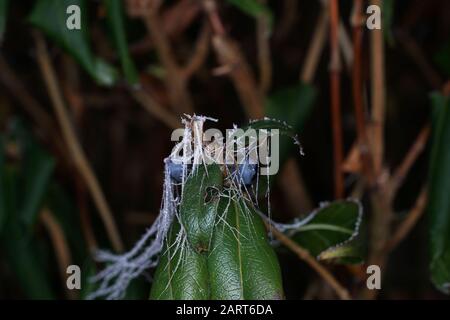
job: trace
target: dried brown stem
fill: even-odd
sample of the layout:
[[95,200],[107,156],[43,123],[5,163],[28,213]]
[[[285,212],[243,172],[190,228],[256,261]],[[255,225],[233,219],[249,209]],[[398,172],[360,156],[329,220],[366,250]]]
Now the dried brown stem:
[[237,91],[241,101],[241,103],[246,110],[246,112],[250,118],[258,119],[264,117],[263,102],[263,98],[257,85],[252,71],[239,49],[237,44],[231,39],[225,36],[214,35],[213,38],[213,47],[221,63],[222,64],[232,66],[232,70],[228,74],[232,81]]
[[175,116],[168,110],[162,106],[149,94],[142,89],[135,90],[131,89],[130,93],[137,102],[150,114],[165,124],[170,128],[174,129],[180,127],[180,120]]
[[362,66],[362,48],[363,32],[362,27],[364,20],[362,14],[363,0],[354,0],[351,22],[353,27],[353,53],[352,84],[353,101],[356,123],[358,147],[358,152],[362,166],[362,170],[365,175],[368,182],[371,186],[373,179],[370,154],[368,144],[364,110],[363,87]]
[[54,122],[50,115],[46,112],[44,107],[33,97],[25,87],[15,72],[10,67],[1,54],[0,55],[0,81],[12,94],[14,98],[18,101],[24,110],[33,120],[38,126],[47,140],[50,140],[55,146],[60,154],[64,157],[64,145],[62,141],[56,133]]
[[42,36],[38,33],[34,33],[34,37],[36,45],[38,62],[52,102],[52,106],[55,112],[63,134],[63,137],[73,158],[73,162],[80,173],[90,192],[102,220],[104,224],[110,240],[115,250],[119,252],[123,250],[123,245],[111,211],[107,203],[101,188],[78,140],[70,120],[70,117],[66,109],[56,75],[50,60],[46,45]]
[[330,73],[331,101],[331,108],[333,143],[334,172],[335,188],[335,198],[338,199],[344,197],[344,178],[342,169],[343,157],[343,143],[341,117],[340,94],[340,71],[341,67],[340,63],[339,44],[338,36],[339,26],[339,15],[338,0],[330,0],[329,6],[330,14],[330,48],[331,52]]
[[409,150],[401,163],[395,171],[392,176],[390,180],[390,188],[391,196],[393,199],[398,189],[401,185],[405,178],[417,159],[424,149],[428,140],[430,133],[430,125],[425,125],[421,130],[417,137],[415,141]]
[[9,66],[2,55],[0,55],[0,79],[3,85],[9,89],[21,104],[26,112],[43,128],[46,130],[53,132],[53,121],[50,116],[46,112],[44,108],[32,97],[23,85],[13,70]]
[[202,4],[204,9],[207,14],[214,33],[219,36],[224,36],[225,34],[225,30],[222,23],[217,11],[216,1],[212,0],[203,0]]
[[143,18],[148,31],[152,38],[160,60],[166,70],[165,82],[172,108],[180,114],[187,113],[193,113],[193,106],[191,97],[187,89],[186,79],[180,75],[183,73],[178,65],[166,34],[164,32],[161,27],[162,25],[159,16],[158,7],[151,7]]
[[386,251],[391,251],[396,248],[401,241],[407,236],[416,224],[424,212],[426,207],[427,201],[427,190],[425,186],[421,191],[413,207],[406,217],[402,222],[397,228],[389,241],[386,246]]
[[[196,0],[183,0],[179,1],[169,8],[163,13],[161,18],[162,22],[162,29],[169,39],[175,38],[188,28],[197,17],[201,11],[201,4]],[[147,36],[133,44],[130,44],[130,50],[131,54],[147,54],[150,50],[154,48],[154,44],[150,36]],[[143,12],[142,8],[130,6],[128,8],[128,15],[131,17],[142,17]]]
[[[204,3],[205,12],[208,14],[214,34],[213,39],[213,47],[223,67],[222,69],[229,75],[237,91],[248,117],[255,119],[264,117],[263,97],[256,83],[255,78],[247,62],[236,43],[225,35],[222,23],[217,12],[215,1],[207,0],[202,3]],[[288,159],[286,166],[281,173],[282,187],[286,195],[290,206],[297,214],[306,212],[310,210],[312,205],[301,178],[302,178],[294,159]]]
[[[382,170],[384,154],[384,134],[385,112],[385,68],[383,31],[375,29],[370,31],[371,55],[371,72],[372,76],[371,91],[372,118],[373,132],[372,147],[374,175],[379,176]],[[371,4],[381,7],[382,5],[382,0],[371,0]]]
[[[370,143],[372,159],[373,176],[374,178],[372,187],[374,188],[371,196],[372,211],[370,237],[370,249],[368,263],[377,265],[381,268],[384,267],[387,257],[384,248],[391,231],[392,206],[387,175],[383,171],[384,149],[385,98],[385,76],[384,47],[383,30],[371,30],[370,35],[370,48],[371,52],[370,59],[372,81],[371,84],[371,104],[372,108],[371,112]],[[362,295],[368,299],[374,299],[377,294],[377,290],[371,290],[365,289]],[[381,7],[383,1],[379,0],[371,0],[371,4]]]
[[[351,68],[353,64],[353,47],[349,36],[342,22],[340,20],[338,30],[338,34],[339,46],[346,65],[348,66],[348,70],[351,70]],[[330,0],[321,0],[322,6],[322,7],[328,11],[329,4]]]
[[44,208],[40,215],[40,219],[45,227],[49,235],[54,248],[56,257],[58,264],[60,276],[67,297],[72,300],[77,298],[76,292],[68,289],[66,285],[66,279],[67,275],[66,271],[68,266],[72,264],[71,261],[71,253],[62,228],[48,208]]
[[210,30],[209,25],[205,24],[202,29],[200,36],[199,36],[194,49],[194,52],[191,57],[182,71],[182,75],[185,79],[189,79],[204,63],[207,57],[209,52],[210,38]]
[[329,20],[328,7],[324,6],[321,11],[316,24],[313,35],[311,39],[310,44],[308,49],[303,67],[300,74],[300,80],[304,83],[311,83],[316,72],[319,61],[326,41],[326,37],[328,33],[328,22]]
[[333,288],[338,297],[343,300],[347,300],[351,299],[349,293],[329,271],[313,257],[312,257],[308,251],[301,247],[296,243],[288,237],[278,230],[271,224],[265,221],[267,227],[280,242],[296,254],[300,259],[304,261],[321,276],[324,281],[332,288]]

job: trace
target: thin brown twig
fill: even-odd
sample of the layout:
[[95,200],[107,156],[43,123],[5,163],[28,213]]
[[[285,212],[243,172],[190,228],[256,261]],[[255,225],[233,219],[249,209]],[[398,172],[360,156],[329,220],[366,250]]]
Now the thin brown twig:
[[[258,89],[254,76],[247,62],[236,43],[226,36],[219,16],[217,12],[216,3],[211,0],[204,0],[204,7],[210,21],[216,25],[212,27],[214,33],[213,40],[213,47],[222,64],[227,67],[227,73],[230,77],[237,91],[243,106],[249,118],[257,119],[264,117],[263,97]],[[286,195],[290,206],[297,214],[301,213],[308,212],[312,205],[301,178],[301,174],[296,164],[294,159],[288,159],[286,166],[281,172],[282,188]]]
[[309,252],[300,246],[288,237],[278,230],[273,225],[266,221],[265,222],[266,226],[281,243],[287,247],[297,255],[300,259],[304,261],[313,269],[332,287],[339,298],[343,300],[347,300],[351,299],[351,298],[348,292],[330,272],[318,262],[315,258],[311,256]]
[[390,239],[386,245],[386,251],[391,251],[398,246],[399,243],[408,235],[424,212],[426,207],[427,201],[427,187],[423,187],[413,207],[402,222],[397,228]]
[[238,93],[241,103],[246,110],[247,115],[251,118],[256,119],[262,118],[264,116],[263,103],[263,98],[257,85],[252,70],[242,55],[236,43],[231,39],[225,36],[215,35],[212,40],[215,51],[219,59],[223,65],[228,65],[233,66],[232,70],[228,74],[232,81]]
[[362,63],[362,48],[363,32],[362,27],[364,20],[362,14],[363,0],[354,0],[351,22],[353,29],[353,53],[352,84],[353,100],[356,123],[359,156],[362,164],[362,170],[368,181],[369,185],[371,185],[373,180],[370,152],[368,145],[364,107],[363,90]]
[[[13,95],[19,102],[34,121],[38,124],[44,135],[44,139],[55,146],[57,153],[64,159],[63,163],[68,169],[72,170],[72,161],[66,152],[66,148],[55,129],[54,121],[39,102],[27,91],[14,71],[9,66],[2,56],[0,54],[0,79],[5,86],[10,90]],[[90,231],[91,237],[85,237],[91,251],[97,247],[92,230]],[[83,215],[80,211],[80,218],[83,225],[83,232],[91,225],[88,223],[83,223]]]
[[2,55],[0,55],[0,79],[3,85],[9,89],[13,93],[15,98],[19,101],[26,112],[45,130],[49,132],[54,132],[53,127],[53,121],[49,114],[45,110],[30,94],[21,82],[16,74],[9,66]]
[[119,252],[123,250],[123,245],[116,225],[111,211],[107,203],[101,188],[77,138],[70,120],[70,116],[67,112],[55,72],[51,63],[48,51],[44,40],[40,34],[36,32],[34,35],[36,45],[38,62],[52,102],[52,106],[55,112],[63,134],[63,137],[73,158],[73,162],[83,178],[90,192],[102,220],[104,224],[110,240],[114,249]]
[[72,264],[71,261],[71,254],[70,249],[65,238],[64,232],[62,228],[58,222],[54,217],[52,213],[48,208],[44,208],[40,215],[40,219],[45,227],[49,235],[54,248],[56,257],[58,264],[60,276],[62,282],[65,289],[66,295],[69,299],[76,299],[77,297],[76,292],[67,288],[66,283],[66,279],[67,275],[66,270],[68,266]]
[[[266,95],[271,86],[272,76],[272,69],[270,45],[270,29],[268,16],[262,13],[257,20],[257,35],[258,57],[260,76],[259,86],[262,93]],[[266,3],[266,0],[259,0],[263,3]]]
[[[338,34],[339,47],[341,51],[344,61],[348,68],[348,70],[351,70],[353,63],[353,45],[344,25],[343,25],[342,21],[339,21]],[[331,0],[321,0],[322,7],[328,11],[329,1]]]
[[[182,0],[177,2],[165,11],[163,13],[161,18],[162,22],[162,29],[168,38],[172,39],[176,38],[192,24],[196,19],[201,11],[201,4],[196,0]],[[139,40],[135,43],[129,45],[131,55],[147,54],[150,50],[154,48],[154,44],[150,36],[147,36]],[[146,10],[138,6],[133,6],[133,4],[129,4],[127,8],[128,17],[142,17],[142,13]]]
[[391,177],[390,182],[390,192],[393,198],[410,170],[425,147],[429,137],[430,133],[430,127],[428,124],[423,127],[412,145],[402,161]]
[[150,114],[165,124],[170,128],[174,129],[180,127],[180,121],[168,110],[162,106],[149,94],[142,89],[131,89],[130,93],[137,102]]
[[345,63],[349,72],[351,72],[352,67],[354,58],[353,53],[353,45],[351,39],[346,30],[344,25],[343,25],[342,21],[340,21],[339,26],[339,43],[342,56]]
[[63,142],[56,133],[54,122],[50,115],[46,112],[44,107],[31,95],[19,78],[14,70],[10,67],[1,54],[0,55],[0,82],[9,90],[25,111],[33,120],[37,124],[43,135],[48,141],[54,145],[59,154],[67,161],[66,153],[62,150],[65,150]]
[[219,36],[224,36],[225,34],[225,29],[222,23],[217,11],[216,2],[213,0],[203,0],[202,4],[205,11],[206,12],[209,19],[214,33]]
[[210,30],[209,25],[205,23],[195,45],[194,52],[191,57],[182,71],[182,75],[185,79],[189,79],[203,64],[208,56],[210,45]]
[[[65,54],[63,57],[64,79],[63,89],[62,91],[71,110],[74,120],[74,124],[77,128],[81,128],[83,125],[83,120],[86,107],[84,96],[81,92],[79,70],[74,60],[70,56]],[[97,242],[90,217],[88,207],[88,193],[82,178],[78,175],[76,175],[73,180],[74,180],[80,220],[82,232],[89,250],[89,252],[94,253],[98,248]]]
[[328,23],[329,21],[328,6],[323,6],[320,13],[315,26],[313,34],[311,38],[309,47],[306,56],[304,64],[300,74],[300,80],[304,83],[311,83],[316,72],[319,61],[326,41],[326,37],[328,33]]
[[[370,61],[372,81],[371,82],[371,104],[372,108],[371,113],[370,139],[369,142],[371,150],[373,174],[374,178],[372,188],[374,188],[370,195],[372,210],[370,237],[370,248],[368,260],[369,264],[377,265],[382,269],[385,265],[387,257],[385,250],[385,246],[390,235],[391,230],[392,206],[387,175],[383,170],[384,152],[384,135],[385,113],[385,70],[383,30],[371,30],[370,35]],[[374,299],[378,294],[377,290],[370,290],[366,288],[363,291],[363,296],[367,299]],[[383,1],[379,0],[371,0],[371,4],[381,7]]]
[[331,108],[333,143],[334,173],[335,187],[335,198],[338,199],[344,197],[344,177],[342,169],[343,157],[343,143],[341,117],[340,94],[340,71],[341,67],[340,59],[338,33],[339,33],[339,13],[338,0],[330,0],[329,6],[330,14],[330,51],[331,49],[330,74],[331,100]]
[[166,72],[165,82],[169,95],[172,108],[180,114],[193,112],[193,105],[191,97],[187,89],[186,79],[181,76],[182,72],[177,62],[171,47],[167,36],[161,28],[162,25],[160,20],[158,6],[150,6],[150,8],[143,18],[148,31],[152,38],[160,60],[164,67]]
[[[372,151],[373,157],[373,166],[375,176],[379,176],[382,170],[384,154],[384,134],[385,112],[385,68],[383,31],[375,29],[370,31],[371,65],[371,72],[372,76],[371,89],[372,119],[373,133]],[[371,4],[381,7],[382,5],[382,0],[371,0]]]

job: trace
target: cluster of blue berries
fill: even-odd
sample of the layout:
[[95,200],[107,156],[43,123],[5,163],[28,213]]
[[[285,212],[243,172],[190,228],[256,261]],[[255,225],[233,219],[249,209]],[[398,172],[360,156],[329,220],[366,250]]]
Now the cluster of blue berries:
[[[257,169],[257,164],[251,164],[247,159],[244,163],[237,166],[237,173],[235,168],[229,167],[231,174],[239,184],[247,185],[251,185],[256,175]],[[178,163],[174,163],[170,158],[167,162],[169,172],[171,177],[175,182],[180,183],[182,180],[183,169],[183,165]]]

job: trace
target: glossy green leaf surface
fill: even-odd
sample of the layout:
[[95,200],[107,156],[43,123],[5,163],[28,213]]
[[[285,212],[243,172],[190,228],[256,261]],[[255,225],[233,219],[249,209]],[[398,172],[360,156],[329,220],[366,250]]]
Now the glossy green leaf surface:
[[319,260],[324,261],[328,263],[341,264],[359,264],[364,263],[364,250],[362,246],[359,241],[354,240],[337,247],[336,247],[331,250],[326,250],[319,255],[318,258]]
[[[308,222],[302,225],[296,229],[291,231],[290,236],[301,246],[309,251],[312,255],[317,257],[323,256],[328,257],[332,256],[334,250],[342,250],[341,246],[355,237],[358,233],[360,224],[362,217],[362,206],[357,202],[348,200],[337,201],[324,205],[310,214],[307,218]],[[339,252],[335,252],[334,255],[339,255]]]
[[276,255],[268,240],[265,227],[261,219],[251,205],[241,200],[231,200],[227,198],[222,198],[219,208],[218,216],[218,223],[215,229],[210,253],[208,259],[208,267],[210,275],[211,299],[280,299],[284,298],[280,269]]
[[220,191],[222,184],[222,173],[217,163],[206,167],[202,165],[199,166],[193,175],[185,183],[183,194],[183,200],[180,207],[180,214],[181,222],[187,233],[187,238],[192,247],[198,252],[208,251],[214,226],[219,198],[217,195]]
[[429,232],[430,238],[430,269],[432,281],[439,290],[448,294],[450,293],[450,199],[449,195],[450,185],[450,99],[439,94],[432,95],[433,109],[432,132],[433,132],[429,181],[429,204],[428,208],[430,228]]
[[201,300],[209,298],[209,284],[207,262],[207,256],[203,253],[197,253],[189,244],[187,240],[179,238],[180,225],[175,222],[169,232],[155,275],[150,295],[150,299],[167,300]]
[[[37,237],[32,228],[42,207],[49,181],[53,171],[54,161],[36,142],[20,121],[12,122],[9,132],[0,138],[0,189],[0,228],[0,251],[4,253],[5,261],[20,285],[20,288],[25,296],[32,299],[51,299],[56,297],[55,291],[51,286],[51,275],[48,264],[49,247],[48,243]],[[6,161],[5,154],[8,145],[17,148],[20,155],[20,161]]]
[[251,205],[237,195],[232,198],[229,192],[219,194],[222,183],[222,173],[218,165],[211,165],[206,168],[201,167],[186,181],[179,213],[181,224],[176,220],[173,224],[165,242],[150,294],[150,299],[283,299],[283,292],[280,269],[276,255],[267,238],[265,227],[260,217]]
[[[94,55],[91,50],[89,42],[89,30],[87,20],[87,10],[85,0],[37,0],[31,13],[29,20],[34,26],[40,29],[49,37],[64,49],[77,60],[84,69],[101,85],[112,85],[116,81],[117,75],[117,71],[111,66],[104,61]],[[70,5],[76,5],[80,8],[81,18],[81,29],[68,29],[66,22],[70,15],[66,11]]]
[[32,144],[25,153],[24,168],[24,184],[22,204],[20,215],[22,220],[30,229],[35,222],[39,213],[51,178],[53,173],[55,163],[53,158],[46,152],[36,144]]

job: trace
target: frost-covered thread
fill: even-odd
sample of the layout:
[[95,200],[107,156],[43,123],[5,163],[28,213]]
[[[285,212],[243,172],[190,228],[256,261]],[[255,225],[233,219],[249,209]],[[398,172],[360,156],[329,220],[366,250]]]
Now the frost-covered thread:
[[[164,174],[163,196],[159,215],[152,225],[130,251],[120,255],[104,251],[100,251],[95,254],[95,259],[99,262],[107,264],[105,268],[89,280],[98,284],[98,288],[88,295],[87,299],[103,298],[108,299],[120,299],[124,297],[128,286],[131,281],[158,264],[159,257],[163,253],[168,253],[169,261],[177,252],[183,254],[187,246],[186,233],[182,224],[173,244],[166,251],[162,252],[172,222],[176,219],[180,222],[179,209],[187,179],[195,173],[199,165],[204,165],[207,171],[206,163],[217,162],[210,158],[210,153],[205,151],[209,147],[203,143],[203,126],[206,121],[218,122],[216,119],[196,115],[192,116],[186,115],[182,120],[184,127],[182,139],[173,149],[170,155],[165,159]],[[220,165],[224,175],[224,185],[220,196],[229,198],[228,207],[232,201],[238,201],[244,205],[245,213],[250,214],[249,204],[257,206],[259,174],[259,170],[256,170],[256,193],[253,186],[249,185],[241,171],[239,166]],[[257,148],[268,141],[251,141],[249,145],[239,148],[236,153],[244,154],[244,159],[249,159],[252,152],[256,152]],[[223,216],[227,210],[222,213],[219,213],[217,223],[222,222],[235,233],[240,232],[227,224]],[[270,209],[270,187],[266,191],[267,205]],[[273,223],[282,230],[290,229],[285,226]],[[225,148],[223,144],[219,151],[224,152]],[[237,239],[243,235],[235,234]],[[267,179],[267,185],[271,184]],[[300,224],[296,222],[292,226]]]

